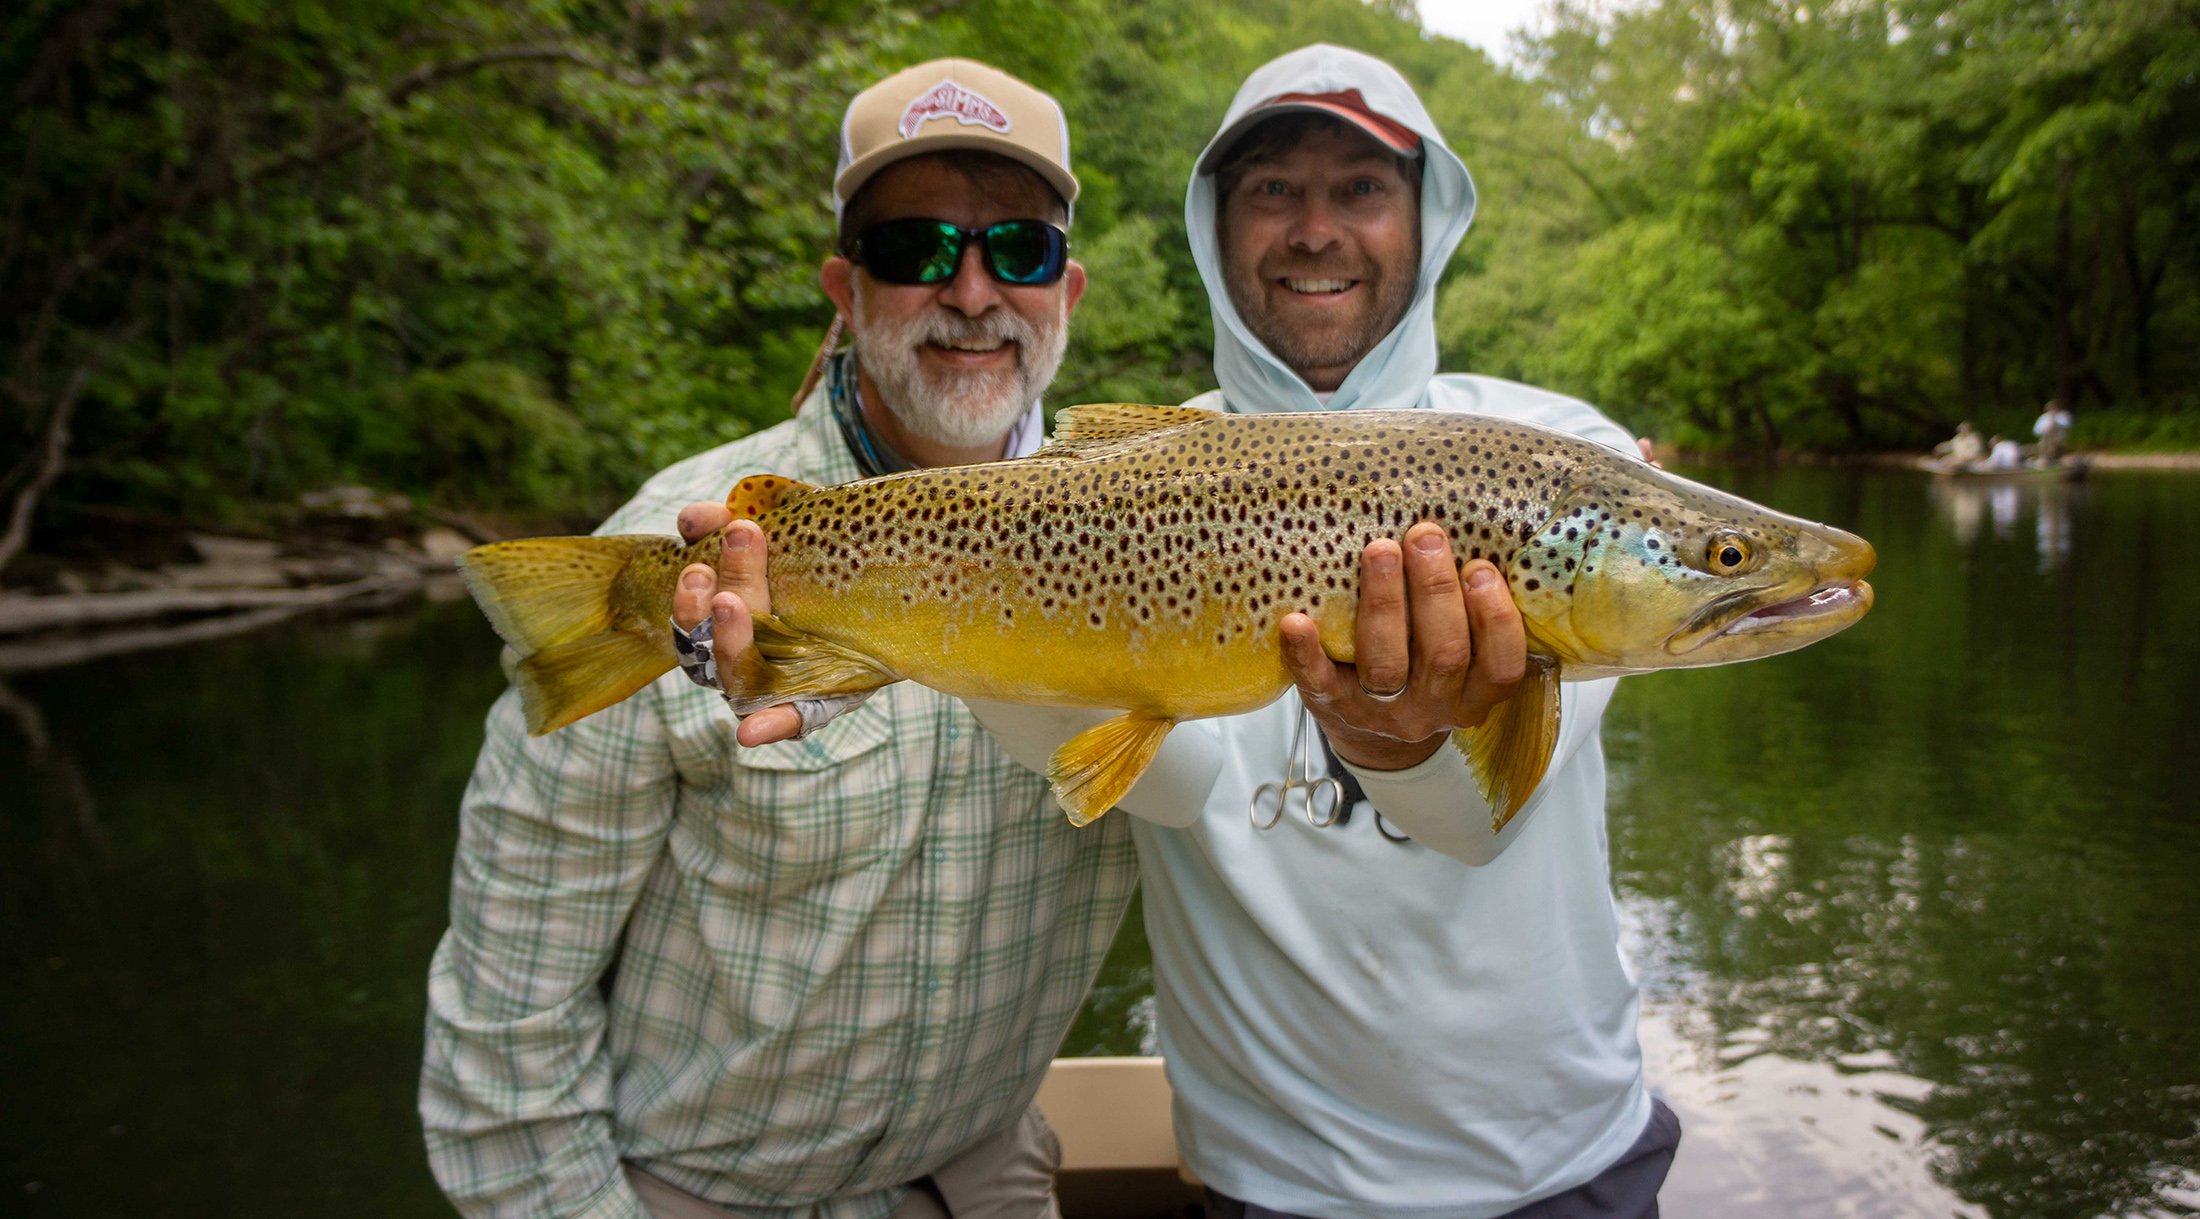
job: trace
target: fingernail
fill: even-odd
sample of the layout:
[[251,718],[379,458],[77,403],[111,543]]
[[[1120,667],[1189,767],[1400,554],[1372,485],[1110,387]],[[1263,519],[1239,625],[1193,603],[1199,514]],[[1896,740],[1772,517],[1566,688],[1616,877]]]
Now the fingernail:
[[1444,549],[1446,538],[1441,532],[1431,530],[1422,532],[1415,538],[1413,544],[1417,551],[1425,555],[1436,555]]
[[744,551],[748,549],[753,541],[750,531],[743,529],[727,529],[724,545],[728,549],[735,551]]
[[1367,565],[1372,573],[1380,575],[1390,575],[1398,569],[1398,559],[1395,553],[1386,549],[1368,558]]
[[1468,585],[1470,589],[1479,590],[1487,589],[1496,584],[1498,578],[1495,572],[1486,567],[1479,567],[1468,577]]
[[712,587],[714,580],[712,575],[706,570],[691,570],[683,573],[681,577],[681,584],[683,588],[692,591],[704,591]]
[[717,600],[711,607],[711,613],[715,627],[720,626],[730,626],[733,620],[733,610],[730,604],[723,600]]

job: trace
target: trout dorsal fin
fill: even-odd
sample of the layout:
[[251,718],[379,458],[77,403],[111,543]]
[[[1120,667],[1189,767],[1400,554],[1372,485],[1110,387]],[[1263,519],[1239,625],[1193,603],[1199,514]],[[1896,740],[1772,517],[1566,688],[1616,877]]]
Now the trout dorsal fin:
[[1479,726],[1454,732],[1453,742],[1467,758],[1481,792],[1492,808],[1492,832],[1499,832],[1528,801],[1544,777],[1557,743],[1561,721],[1560,663],[1531,652],[1525,677],[1510,698],[1499,704]]
[[746,477],[737,482],[727,498],[725,505],[735,519],[756,519],[779,505],[815,490],[815,485],[795,479],[773,474],[760,474]]
[[1218,412],[1186,407],[1123,403],[1093,403],[1067,407],[1056,416],[1055,437],[1057,444],[1125,438],[1184,424],[1218,417]]

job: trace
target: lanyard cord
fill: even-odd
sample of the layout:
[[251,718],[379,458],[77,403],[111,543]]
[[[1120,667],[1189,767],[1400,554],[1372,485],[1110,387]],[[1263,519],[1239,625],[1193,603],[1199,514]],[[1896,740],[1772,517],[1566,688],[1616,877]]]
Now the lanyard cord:
[[851,353],[842,352],[831,357],[828,367],[828,398],[844,441],[864,477],[874,477],[914,468],[874,433],[861,413],[860,389],[846,373]]

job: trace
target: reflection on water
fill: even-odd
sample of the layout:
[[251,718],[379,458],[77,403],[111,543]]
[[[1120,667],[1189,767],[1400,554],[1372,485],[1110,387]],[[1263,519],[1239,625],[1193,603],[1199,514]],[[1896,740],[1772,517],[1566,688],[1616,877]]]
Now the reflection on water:
[[1982,522],[1990,522],[1994,539],[2005,542],[2015,538],[2021,521],[2028,522],[2037,558],[2037,571],[2048,574],[2070,558],[2073,500],[2085,494],[2086,484],[2033,476],[2003,477],[1935,477],[1930,484],[1935,505],[1947,521],[1956,541],[1967,548],[1976,545]]
[[[1628,680],[1607,719],[1615,874],[1646,999],[1642,1035],[1653,1075],[1688,1123],[1666,1213],[1738,1219],[1906,1215],[2045,1219],[2200,1214],[2200,825],[2190,812],[2200,654],[2200,478],[2097,473],[2091,483],[1947,487],[1907,472],[1720,471],[1708,479],[1783,508],[1857,529],[1879,548],[1878,607],[1861,625],[1828,643],[1762,663]],[[426,958],[441,928],[455,804],[499,678],[488,632],[462,603],[380,621],[314,620],[242,639],[8,679],[0,710],[0,1084],[0,1194],[23,1215],[446,1215],[424,1169],[412,1107]],[[1130,920],[1066,1048],[1084,1053],[1152,1050],[1152,980],[1141,924]]]
[[[1755,1139],[1711,1148],[1779,1188],[1765,1208],[1723,1214],[1850,1213],[1779,1182],[1823,1177],[1830,1161],[1802,1151],[1809,1118],[1854,1124],[1854,1101],[1878,1110],[1888,1156],[1930,1173],[1939,1190],[1998,1217],[2188,1214],[2183,1187],[2200,1156],[2200,994],[2194,970],[2200,832],[2189,812],[2190,694],[2200,680],[2200,644],[2183,628],[2200,587],[2200,546],[2180,524],[2200,503],[2200,482],[2103,477],[2095,484],[1944,489],[1912,477],[1798,472],[1733,479],[1743,492],[1856,528],[1881,548],[1877,609],[1861,626],[1823,645],[1769,662],[1626,682],[1606,723],[1614,771],[1615,872],[1639,931],[1653,1050],[1666,1027],[1689,1049],[1668,1088],[1717,1098],[1759,1132],[1793,1118],[1793,1146]],[[1793,1093],[1799,1063],[1824,1074],[1863,1063],[1875,1078],[1827,1118],[1824,1082]],[[1949,1214],[1942,1193],[1925,1190],[1921,1209],[1858,1208],[1863,1214]],[[1857,1177],[1849,1201],[1883,1190]]]
[[495,642],[469,604],[444,604],[400,618],[303,620],[261,634],[9,678],[6,687],[38,716],[46,739],[27,736],[20,715],[0,721],[0,1097],[0,1213],[36,1216],[448,1216],[427,1172],[413,1112],[427,957],[442,929],[457,797],[480,741],[481,716],[501,685]]

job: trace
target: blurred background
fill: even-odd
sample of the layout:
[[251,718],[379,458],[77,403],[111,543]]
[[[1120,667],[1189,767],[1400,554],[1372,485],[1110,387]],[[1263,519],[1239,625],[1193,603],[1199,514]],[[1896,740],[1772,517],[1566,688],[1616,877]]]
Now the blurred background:
[[[590,526],[659,465],[779,420],[830,315],[813,279],[830,237],[830,174],[846,98],[894,67],[949,53],[992,61],[1061,97],[1084,186],[1073,241],[1093,280],[1051,401],[1177,400],[1209,386],[1210,322],[1182,233],[1184,174],[1248,69],[1317,39],[1377,53],[1408,75],[1478,179],[1482,209],[1440,296],[1444,364],[1579,394],[1664,445],[1674,468],[1877,543],[1879,608],[1843,637],[1770,663],[1628,680],[1607,720],[1615,864],[1654,1077],[1689,1125],[1667,1201],[1673,1215],[2090,1217],[2200,1215],[2200,846],[2187,767],[2200,752],[2200,476],[2200,331],[2200,4],[2155,0],[1452,5],[1346,0],[944,0],[926,5],[692,0],[15,0],[0,19],[0,498],[0,1214],[440,1215],[412,1111],[426,958],[441,930],[457,798],[501,678],[488,628],[439,571],[470,540]],[[2089,478],[1967,482],[1879,464],[1945,439],[1958,421],[2021,438],[2051,396],[2071,404]],[[1150,974],[1135,917],[1064,1052],[1129,1054],[1150,1046]]]

